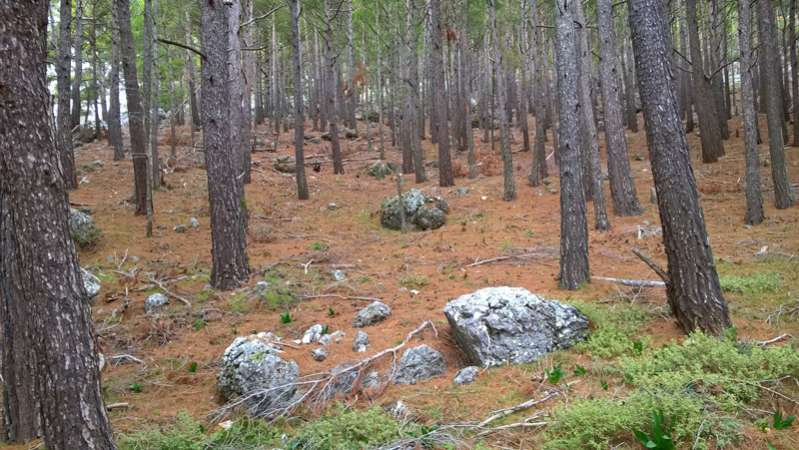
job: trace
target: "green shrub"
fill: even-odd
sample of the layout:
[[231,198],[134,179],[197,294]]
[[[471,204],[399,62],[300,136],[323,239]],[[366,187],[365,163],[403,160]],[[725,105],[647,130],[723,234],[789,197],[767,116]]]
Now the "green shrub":
[[429,279],[423,275],[417,275],[409,275],[402,277],[399,281],[401,286],[407,289],[414,289],[418,290],[428,285],[429,283]]
[[742,407],[759,399],[763,392],[758,384],[766,380],[776,380],[786,375],[799,376],[799,352],[789,347],[762,348],[748,346],[695,333],[680,344],[674,343],[640,356],[623,357],[619,362],[618,373],[631,390],[626,397],[613,399],[601,398],[579,400],[554,410],[554,420],[547,430],[545,449],[571,449],[575,448],[604,449],[615,443],[633,440],[633,430],[646,429],[650,424],[651,411],[662,411],[663,416],[673,418],[670,424],[672,437],[680,449],[680,443],[695,439],[699,435],[696,448],[707,448],[708,442],[713,442],[718,449],[735,443],[740,438],[743,416],[739,416]]
[[632,305],[615,305],[611,307],[604,307],[594,304],[586,304],[574,302],[575,306],[587,316],[592,325],[592,329],[586,341],[578,343],[575,347],[580,352],[604,359],[609,359],[624,355],[635,355],[640,354],[642,349],[648,344],[648,338],[636,339],[634,336],[639,328],[648,318],[647,313]]
[[743,276],[727,275],[720,276],[720,283],[723,291],[732,293],[750,295],[778,292],[782,288],[783,282],[781,275],[776,272],[761,272],[750,275]]
[[185,412],[180,412],[173,424],[167,427],[161,427],[121,436],[118,440],[120,450],[267,450],[275,447],[278,442],[279,432],[274,428],[261,421],[254,419],[244,418],[234,421],[228,429],[218,431],[208,436],[204,426]]
[[299,450],[357,450],[391,442],[414,434],[415,430],[411,427],[405,427],[400,423],[378,408],[372,408],[364,410],[345,410],[341,408],[332,414],[323,417],[304,426],[289,443],[288,448]]

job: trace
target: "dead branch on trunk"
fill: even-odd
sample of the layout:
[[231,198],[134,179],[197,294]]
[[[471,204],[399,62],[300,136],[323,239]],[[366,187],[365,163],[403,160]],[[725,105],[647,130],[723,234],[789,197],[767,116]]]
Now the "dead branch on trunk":
[[637,256],[645,263],[662,279],[664,283],[668,284],[670,282],[670,278],[666,270],[663,269],[648,256],[644,254],[641,250],[635,248],[631,251]]

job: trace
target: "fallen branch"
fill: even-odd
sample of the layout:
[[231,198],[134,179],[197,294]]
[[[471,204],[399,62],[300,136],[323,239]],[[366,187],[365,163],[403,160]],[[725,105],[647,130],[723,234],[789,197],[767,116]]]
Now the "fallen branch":
[[509,260],[514,259],[524,259],[529,258],[546,256],[546,254],[541,252],[531,252],[527,253],[512,255],[507,255],[490,258],[482,260],[478,258],[472,263],[464,266],[466,268],[475,267],[487,264]]
[[637,256],[653,270],[663,281],[666,285],[670,282],[670,278],[667,272],[663,269],[649,257],[641,252],[639,249],[633,247],[632,252]]
[[174,298],[180,301],[190,308],[192,307],[192,303],[187,299],[175,293],[168,290],[164,284],[164,283],[158,280],[153,276],[149,276],[149,281],[154,284],[158,286],[166,295]]
[[310,295],[303,295],[302,298],[305,299],[328,298],[336,298],[344,300],[349,300],[374,301],[383,301],[379,298],[374,297],[358,296],[347,296],[336,294],[312,294]]
[[121,409],[119,408],[129,409],[130,407],[130,403],[124,402],[122,402],[118,403],[106,404],[106,409],[107,411],[111,411],[115,409]]
[[140,364],[145,365],[144,361],[132,355],[128,354],[118,354],[120,355],[115,355],[108,358],[111,362],[114,362],[121,363],[121,361],[127,360]]
[[475,437],[480,437],[497,432],[509,429],[518,428],[536,428],[545,426],[550,422],[542,421],[534,421],[544,415],[543,413],[538,413],[527,418],[520,422],[503,425],[488,429],[476,434]]
[[646,280],[624,279],[610,277],[596,276],[590,277],[595,280],[605,281],[631,287],[665,287],[666,285],[665,281],[651,280]]
[[536,405],[543,403],[556,396],[559,395],[559,391],[553,391],[548,392],[545,396],[539,399],[531,399],[517,405],[495,411],[487,418],[477,425],[478,428],[482,428],[491,423],[499,419],[522,410],[528,409]]
[[793,337],[792,335],[785,333],[768,340],[762,341],[755,341],[758,346],[765,347],[769,345],[789,339]]

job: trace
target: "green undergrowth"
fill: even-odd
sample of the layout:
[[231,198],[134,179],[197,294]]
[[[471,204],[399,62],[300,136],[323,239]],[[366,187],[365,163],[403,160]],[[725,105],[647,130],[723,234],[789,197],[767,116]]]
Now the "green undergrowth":
[[174,422],[166,426],[158,427],[120,436],[118,442],[120,450],[264,450],[276,448],[295,450],[355,450],[374,447],[406,438],[420,437],[431,430],[421,425],[399,422],[377,407],[361,410],[347,409],[336,405],[323,417],[292,428],[285,424],[270,425],[263,421],[246,418],[235,419],[229,428],[211,432],[203,424],[184,412],[179,413]]
[[[637,356],[621,357],[610,373],[626,388],[612,398],[599,397],[576,400],[553,411],[553,420],[545,434],[545,449],[604,449],[626,442],[634,442],[633,431],[649,427],[653,411],[661,411],[664,417],[669,418],[672,437],[680,449],[695,443],[694,448],[729,448],[739,442],[746,422],[752,420],[742,413],[743,406],[757,402],[767,392],[760,386],[767,386],[771,389],[791,389],[790,385],[783,386],[774,381],[788,375],[799,376],[799,352],[790,346],[763,348],[750,346],[729,340],[721,340],[697,332],[681,343],[673,343]],[[795,391],[785,395],[797,395]]]
[[570,302],[589,318],[591,325],[591,330],[587,340],[577,344],[574,348],[580,352],[596,358],[609,359],[624,355],[631,355],[640,354],[649,344],[648,336],[637,337],[638,331],[649,319],[649,313],[634,305],[626,304],[616,304],[609,306],[604,306],[594,303]]

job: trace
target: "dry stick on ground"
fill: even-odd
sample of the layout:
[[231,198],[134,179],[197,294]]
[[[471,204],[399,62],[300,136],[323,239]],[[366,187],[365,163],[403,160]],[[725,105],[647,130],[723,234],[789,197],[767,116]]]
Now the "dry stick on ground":
[[303,299],[329,298],[336,298],[344,300],[350,300],[373,301],[378,301],[383,302],[380,298],[373,297],[359,296],[347,296],[336,294],[310,294],[308,295],[302,295]]
[[129,354],[118,354],[120,355],[115,355],[108,358],[111,362],[117,361],[128,360],[144,365],[144,361]]
[[163,282],[157,280],[154,276],[150,275],[149,277],[149,281],[154,284],[158,286],[165,294],[176,299],[180,301],[190,308],[192,307],[192,303],[190,301],[183,297],[174,293],[167,289]]
[[487,418],[478,424],[477,427],[482,428],[494,421],[519,411],[524,410],[545,402],[554,397],[560,394],[560,391],[553,390],[548,392],[545,396],[539,399],[531,399],[517,405],[495,411]]
[[479,266],[492,263],[514,259],[522,259],[545,256],[547,256],[539,252],[530,252],[532,253],[527,253],[515,255],[510,255],[500,256],[483,260],[477,259],[473,263],[463,266],[467,268]]
[[794,337],[790,334],[785,333],[775,337],[774,338],[763,341],[755,341],[755,342],[758,346],[765,347],[771,344],[777,343],[791,338]]
[[631,287],[665,287],[666,285],[664,281],[652,280],[646,280],[624,279],[610,277],[598,276],[592,276],[591,278],[594,280],[605,281]]
[[363,373],[373,364],[388,355],[392,355],[392,377],[396,365],[397,353],[403,348],[415,337],[428,328],[432,329],[437,338],[438,332],[432,321],[426,321],[408,334],[400,344],[383,350],[369,357],[359,361],[334,373],[330,371],[307,375],[295,382],[277,386],[251,391],[227,403],[212,413],[212,421],[219,421],[230,412],[251,400],[259,398],[264,398],[274,391],[281,391],[292,387],[296,388],[309,386],[305,392],[293,400],[287,405],[265,411],[261,415],[269,418],[273,421],[282,417],[286,417],[303,404],[315,405],[317,408],[322,406],[334,395],[331,384],[345,374],[352,372],[357,373],[351,389],[353,391],[357,390],[359,381]]

